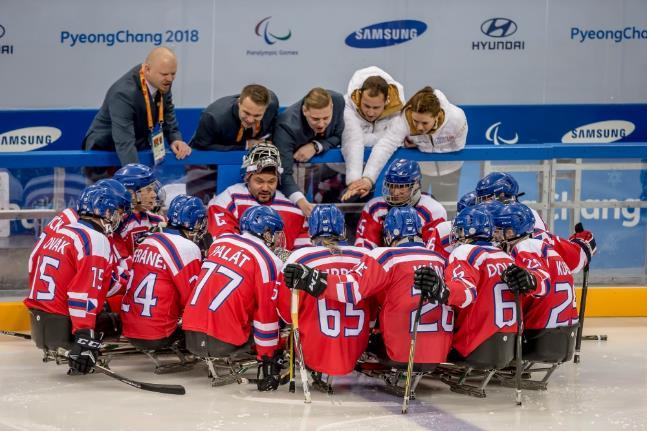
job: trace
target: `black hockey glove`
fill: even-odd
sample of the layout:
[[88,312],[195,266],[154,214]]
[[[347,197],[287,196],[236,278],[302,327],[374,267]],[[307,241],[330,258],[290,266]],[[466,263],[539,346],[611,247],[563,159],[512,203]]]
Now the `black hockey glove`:
[[523,294],[533,292],[536,288],[536,278],[526,270],[514,264],[513,264],[506,268],[501,275],[502,280],[506,283],[511,290],[516,291]]
[[280,383],[280,376],[283,365],[283,355],[281,351],[276,351],[271,359],[267,356],[262,356],[262,363],[259,362],[257,376],[258,379],[257,384],[258,391],[268,391],[277,390]]
[[101,344],[95,337],[94,331],[90,329],[80,329],[75,334],[75,341],[69,353],[69,374],[87,374],[93,369],[96,362]]
[[327,286],[327,274],[318,270],[310,268],[301,264],[289,264],[283,269],[285,281],[288,288],[293,289],[302,290],[315,297],[317,297],[323,293]]
[[446,286],[443,279],[439,276],[433,268],[426,266],[416,269],[414,277],[414,286],[421,291],[421,294],[430,300],[435,301],[441,304],[447,304],[449,296],[449,291]]

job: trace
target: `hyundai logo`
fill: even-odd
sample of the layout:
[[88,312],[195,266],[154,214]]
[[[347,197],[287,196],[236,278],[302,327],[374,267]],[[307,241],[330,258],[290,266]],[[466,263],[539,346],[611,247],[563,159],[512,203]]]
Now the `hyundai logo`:
[[518,27],[516,23],[510,19],[501,17],[491,18],[483,22],[481,26],[481,30],[483,34],[490,37],[497,38],[501,38],[508,37],[516,33]]
[[0,25],[0,38],[1,38],[5,35],[6,31],[4,27],[5,26]]

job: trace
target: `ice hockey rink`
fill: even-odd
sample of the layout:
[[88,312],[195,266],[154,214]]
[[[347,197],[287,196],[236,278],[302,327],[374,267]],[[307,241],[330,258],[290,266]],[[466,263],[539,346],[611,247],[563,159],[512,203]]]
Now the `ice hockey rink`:
[[608,334],[608,341],[583,341],[581,364],[568,363],[561,366],[550,380],[547,392],[523,391],[523,406],[515,405],[513,389],[489,385],[485,400],[452,393],[441,381],[423,379],[407,415],[400,414],[401,400],[380,390],[381,382],[355,373],[334,380],[334,395],[312,392],[312,405],[304,404],[301,391],[290,395],[286,384],[273,393],[259,393],[252,384],[212,388],[202,364],[190,371],[168,375],[152,374],[152,363],[143,357],[116,358],[111,363],[111,369],[125,376],[146,382],[183,384],[188,392],[183,396],[160,394],[138,390],[100,374],[70,377],[65,374],[67,366],[41,362],[41,355],[31,342],[8,336],[0,336],[0,430],[36,431],[73,430],[272,430],[395,430],[399,429],[488,430],[516,429],[526,430],[631,430],[647,428],[647,318],[591,318],[586,320],[585,334]]

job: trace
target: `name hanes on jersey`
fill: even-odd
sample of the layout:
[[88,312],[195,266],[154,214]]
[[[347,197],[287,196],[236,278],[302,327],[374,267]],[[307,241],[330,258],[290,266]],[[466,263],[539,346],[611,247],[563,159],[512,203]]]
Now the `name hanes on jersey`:
[[151,250],[145,247],[140,247],[135,250],[133,257],[133,262],[147,265],[152,266],[159,269],[166,269],[166,265],[164,264],[162,256],[158,253]]
[[60,254],[64,254],[65,248],[71,243],[62,238],[50,238],[43,247],[46,250],[51,250],[55,252]]
[[219,257],[224,260],[231,262],[240,267],[241,267],[252,258],[241,250],[239,250],[233,253],[231,248],[225,245],[219,245],[213,248],[213,250],[209,254],[210,257]]

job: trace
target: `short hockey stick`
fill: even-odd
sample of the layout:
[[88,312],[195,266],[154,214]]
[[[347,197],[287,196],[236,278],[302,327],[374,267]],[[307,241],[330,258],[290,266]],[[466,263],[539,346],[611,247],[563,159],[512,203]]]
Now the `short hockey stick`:
[[[169,394],[180,395],[184,395],[186,392],[185,388],[181,385],[172,385],[142,382],[128,378],[116,373],[108,368],[95,364],[94,369],[103,374],[135,388],[147,391]],[[58,354],[69,359],[69,351],[63,348],[59,348],[57,351]]]

